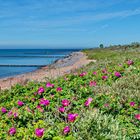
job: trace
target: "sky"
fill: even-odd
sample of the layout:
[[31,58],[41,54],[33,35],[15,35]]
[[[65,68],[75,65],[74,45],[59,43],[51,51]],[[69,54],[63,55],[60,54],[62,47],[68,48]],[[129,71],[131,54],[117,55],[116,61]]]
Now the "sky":
[[127,44],[133,42],[140,42],[140,0],[0,0],[0,48],[7,47],[20,47],[30,46],[31,48],[36,47],[42,46],[50,48],[64,48],[95,47],[102,43],[106,46],[113,44]]

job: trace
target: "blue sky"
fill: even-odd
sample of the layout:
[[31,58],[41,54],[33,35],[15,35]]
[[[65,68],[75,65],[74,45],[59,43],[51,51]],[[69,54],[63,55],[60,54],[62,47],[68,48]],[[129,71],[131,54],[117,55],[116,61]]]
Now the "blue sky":
[[93,47],[98,45],[102,43],[106,45],[115,44],[125,44],[133,42],[140,42],[140,0],[0,0],[0,46],[6,45],[11,46],[28,45],[34,47],[39,45],[53,47]]

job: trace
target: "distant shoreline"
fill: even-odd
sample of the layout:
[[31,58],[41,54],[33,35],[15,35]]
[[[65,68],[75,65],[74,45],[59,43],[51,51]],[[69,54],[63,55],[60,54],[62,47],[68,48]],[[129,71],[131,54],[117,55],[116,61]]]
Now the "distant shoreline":
[[18,83],[23,85],[27,83],[29,81],[46,81],[46,79],[54,79],[60,76],[70,73],[70,72],[83,66],[86,65],[92,61],[96,62],[94,61],[96,60],[88,60],[85,54],[84,53],[79,51],[80,52],[73,52],[67,56],[62,59],[59,59],[55,60],[52,64],[46,65],[37,69],[37,70],[30,72],[26,72],[28,73],[21,74],[14,76],[3,78],[0,79],[0,85],[1,89],[5,89],[9,88],[14,85]]
[[11,77],[13,77],[17,75],[20,75],[26,73],[35,71],[41,68],[51,64],[58,59],[61,59],[67,57],[70,53],[80,51],[80,49],[43,49],[6,49],[1,50],[0,48],[0,79]]

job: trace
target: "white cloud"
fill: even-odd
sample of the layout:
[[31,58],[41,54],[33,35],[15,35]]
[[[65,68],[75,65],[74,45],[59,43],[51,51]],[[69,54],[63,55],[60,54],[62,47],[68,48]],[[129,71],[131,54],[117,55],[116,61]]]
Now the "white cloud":
[[[124,1],[125,0],[119,0],[115,1],[113,0],[109,0],[108,2],[101,0],[100,1],[100,2],[96,0],[65,0],[42,0],[41,2],[38,0],[29,0],[31,1],[25,0],[26,4],[21,4],[12,2],[9,0],[8,2],[2,3],[4,5],[0,5],[0,28],[4,30],[5,29],[10,29],[38,31],[45,30],[71,31],[74,30],[80,31],[84,31],[87,29],[85,29],[83,25],[94,24],[96,22],[113,19],[122,18],[126,18],[130,16],[140,15],[140,8],[119,11],[113,12],[108,12],[104,13],[99,11],[102,7],[106,7],[111,6]],[[69,14],[64,12],[76,12],[73,14],[74,13]],[[78,27],[79,25],[83,26],[83,29],[82,29]],[[105,28],[108,26],[106,25],[105,25],[100,28]],[[83,10],[88,10],[84,12],[80,12]],[[93,11],[89,11],[89,9],[93,10]],[[96,11],[94,11],[95,9],[99,9]],[[49,16],[52,14],[54,16]],[[63,14],[59,13],[63,12]],[[2,0],[0,0],[1,3]],[[13,7],[10,6],[12,5]]]

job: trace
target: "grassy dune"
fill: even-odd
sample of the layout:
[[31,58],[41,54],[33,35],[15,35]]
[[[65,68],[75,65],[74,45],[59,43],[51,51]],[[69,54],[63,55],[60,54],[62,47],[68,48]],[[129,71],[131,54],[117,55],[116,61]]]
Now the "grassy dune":
[[1,111],[0,114],[0,139],[13,140],[17,139],[30,140],[40,139],[47,140],[118,140],[133,140],[131,139],[140,140],[140,45],[131,44],[133,45],[118,46],[100,49],[99,48],[87,50],[82,50],[87,54],[88,58],[97,60],[96,63],[91,63],[75,72],[55,80],[50,79],[50,83],[39,83],[31,82],[24,86],[18,85],[13,87],[9,90],[1,91],[0,106]]

